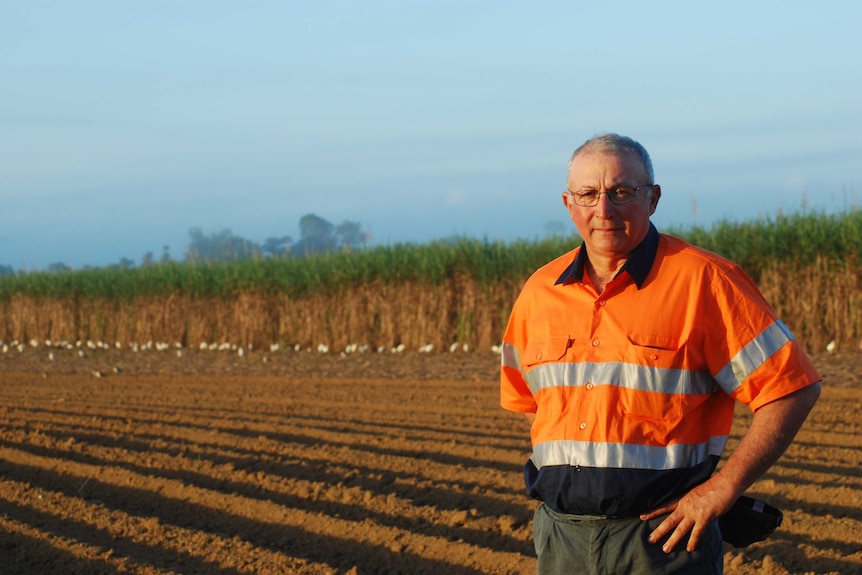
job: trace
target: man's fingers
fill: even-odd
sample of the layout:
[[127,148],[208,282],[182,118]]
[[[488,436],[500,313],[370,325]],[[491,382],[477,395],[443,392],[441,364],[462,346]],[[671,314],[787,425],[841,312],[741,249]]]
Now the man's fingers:
[[661,548],[666,553],[672,552],[679,542],[686,538],[694,525],[684,519],[676,526],[671,535]]
[[680,542],[688,538],[688,542],[685,549],[690,552],[695,551],[704,530],[704,527],[695,522],[685,518],[686,517],[678,518],[672,514],[665,519],[656,529],[651,532],[648,541],[653,544],[657,543],[662,540],[668,535],[667,539],[662,546],[662,550],[666,553],[672,552]]
[[688,543],[686,548],[689,553],[695,551],[702,535],[705,529],[702,525],[696,523],[691,530],[689,537]]
[[[676,527],[678,521],[672,513],[652,531],[648,539],[649,543],[656,543],[662,539]],[[655,513],[651,513],[647,520],[653,517]]]

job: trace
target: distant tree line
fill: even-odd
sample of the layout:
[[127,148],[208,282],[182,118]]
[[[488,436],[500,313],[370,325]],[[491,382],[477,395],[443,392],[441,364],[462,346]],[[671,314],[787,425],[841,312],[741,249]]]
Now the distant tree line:
[[[189,230],[190,240],[185,253],[185,261],[190,263],[207,262],[236,261],[257,258],[301,257],[317,253],[356,250],[365,248],[370,240],[369,234],[357,222],[345,221],[338,225],[334,225],[326,220],[314,214],[307,214],[299,220],[300,238],[294,243],[291,236],[269,237],[259,243],[234,235],[228,228],[206,235],[198,226]],[[164,253],[163,260],[167,257]]]
[[[258,258],[282,258],[293,257],[300,258],[323,252],[358,250],[366,248],[370,241],[370,233],[358,223],[346,220],[337,226],[314,214],[306,214],[299,219],[300,238],[294,242],[290,235],[269,237],[259,243],[233,234],[229,228],[207,234],[199,226],[189,229],[189,239],[183,259],[189,263],[227,262]],[[142,266],[162,264],[172,261],[168,246],[164,246],[158,257],[152,252],[145,253],[140,261]],[[56,262],[47,266],[47,271],[53,273],[64,273],[72,270],[66,263]],[[106,267],[126,269],[135,267],[135,262],[123,256],[120,261]],[[17,273],[11,265],[0,265],[0,277]]]

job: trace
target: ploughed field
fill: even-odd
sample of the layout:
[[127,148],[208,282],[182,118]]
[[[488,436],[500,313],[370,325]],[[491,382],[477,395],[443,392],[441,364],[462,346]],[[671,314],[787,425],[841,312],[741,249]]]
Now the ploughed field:
[[[532,573],[536,569],[531,537],[532,501],[525,495],[521,470],[530,448],[525,418],[499,409],[496,383],[499,356],[489,353],[319,354],[315,352],[229,352],[104,350],[56,350],[52,362],[44,346],[0,353],[0,574],[192,573],[226,575],[242,573],[460,575]],[[796,441],[776,466],[748,492],[784,509],[784,525],[768,540],[744,549],[725,548],[727,574],[862,573],[862,354],[815,355],[825,379],[823,396]],[[749,415],[740,409],[729,447],[735,446]]]

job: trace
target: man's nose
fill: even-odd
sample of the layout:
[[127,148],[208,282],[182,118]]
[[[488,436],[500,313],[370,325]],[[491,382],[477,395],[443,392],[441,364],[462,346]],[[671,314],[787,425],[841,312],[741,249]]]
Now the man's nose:
[[598,199],[598,202],[595,207],[596,212],[598,216],[605,217],[609,217],[615,215],[616,206],[610,201],[608,193],[601,193]]

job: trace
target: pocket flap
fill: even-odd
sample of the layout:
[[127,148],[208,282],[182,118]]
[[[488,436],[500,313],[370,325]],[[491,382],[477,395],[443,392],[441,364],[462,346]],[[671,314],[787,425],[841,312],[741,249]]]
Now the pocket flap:
[[535,341],[528,343],[522,355],[522,362],[525,367],[528,367],[542,363],[558,361],[564,357],[573,340],[566,336],[564,337],[551,337]]
[[675,351],[681,347],[681,341],[677,338],[655,334],[629,334],[628,337],[630,343],[637,346],[655,349]]

